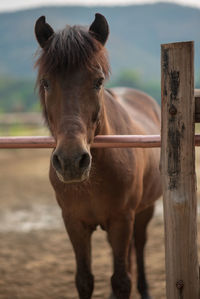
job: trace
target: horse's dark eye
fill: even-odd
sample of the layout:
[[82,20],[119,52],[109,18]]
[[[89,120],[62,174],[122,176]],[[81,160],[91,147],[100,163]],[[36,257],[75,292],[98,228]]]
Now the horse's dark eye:
[[101,87],[103,83],[104,79],[103,77],[98,79],[94,82],[94,88],[97,90],[99,90]]
[[49,88],[49,81],[45,79],[41,79],[41,84],[45,90],[48,90]]

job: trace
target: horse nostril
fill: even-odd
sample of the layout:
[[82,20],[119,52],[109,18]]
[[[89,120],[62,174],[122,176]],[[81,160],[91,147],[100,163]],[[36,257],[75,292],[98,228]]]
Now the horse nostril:
[[61,162],[58,155],[57,154],[53,154],[52,162],[55,169],[59,171],[59,169],[60,171],[62,167]]
[[81,157],[79,161],[79,167],[82,168],[87,168],[89,166],[90,162],[90,155],[88,153],[84,153]]

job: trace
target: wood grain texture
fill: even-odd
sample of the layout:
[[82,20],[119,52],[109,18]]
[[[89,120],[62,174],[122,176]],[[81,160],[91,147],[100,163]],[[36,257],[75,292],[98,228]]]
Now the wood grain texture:
[[162,104],[161,149],[161,168],[164,196],[163,194],[164,204],[165,236],[166,272],[166,277],[167,299],[195,299],[199,298],[199,270],[197,252],[197,228],[196,219],[197,215],[196,190],[195,159],[195,145],[194,132],[195,116],[194,85],[194,47],[193,42],[183,42],[181,43],[166,44],[161,46],[161,59],[162,75],[161,82]]
[[194,93],[195,95],[195,122],[198,123],[200,122],[200,89],[195,89]]

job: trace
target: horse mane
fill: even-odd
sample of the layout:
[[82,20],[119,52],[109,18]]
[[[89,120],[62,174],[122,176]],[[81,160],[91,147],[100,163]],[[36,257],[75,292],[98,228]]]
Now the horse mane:
[[35,64],[35,67],[38,68],[38,77],[41,78],[41,75],[48,73],[52,74],[64,72],[72,72],[75,70],[82,68],[86,68],[91,70],[99,65],[100,65],[104,73],[105,77],[108,77],[110,71],[106,49],[103,46],[97,39],[95,39],[94,35],[84,27],[80,26],[66,26],[63,30],[59,31],[51,36],[47,42],[45,47],[40,51],[39,56]]

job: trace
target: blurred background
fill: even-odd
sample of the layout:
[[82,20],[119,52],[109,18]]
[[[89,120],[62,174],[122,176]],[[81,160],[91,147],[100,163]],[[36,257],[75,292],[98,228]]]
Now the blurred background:
[[[107,19],[110,26],[110,36],[107,44],[112,72],[110,80],[106,83],[108,87],[119,85],[132,87],[143,90],[152,96],[160,103],[160,43],[195,40],[195,87],[200,89],[200,0],[181,0],[160,2],[156,1],[122,0],[89,0],[70,1],[64,0],[9,0],[0,2],[0,136],[11,135],[47,135],[48,131],[43,122],[35,85],[36,72],[34,68],[35,55],[38,46],[34,36],[34,24],[38,17],[45,15],[47,20],[55,30],[61,29],[67,24],[77,24],[88,25],[92,23],[96,12],[102,13]],[[6,299],[65,298],[70,299],[77,298],[74,282],[75,267],[73,250],[67,237],[48,177],[49,159],[52,150],[45,149],[41,150],[0,150],[0,299]],[[149,229],[149,241],[147,247],[147,272],[151,293],[154,299],[165,299],[164,247],[162,203],[158,202],[155,215]],[[94,234],[93,247],[93,267],[96,278],[95,290],[93,298],[107,299],[110,292],[111,259],[110,250],[105,239],[104,233],[99,230]],[[200,164],[200,154],[197,149],[196,166]],[[200,176],[197,166],[197,182]],[[137,292],[135,286],[132,292]],[[139,298],[137,294],[134,298]]]
[[[100,12],[106,17],[110,26],[110,36],[107,44],[112,72],[108,87],[117,85],[128,86],[140,89],[150,94],[160,103],[160,44],[169,42],[194,40],[196,52],[195,61],[195,71],[196,87],[200,87],[200,61],[198,57],[200,41],[199,29],[200,25],[200,1],[192,1],[165,2],[149,1],[87,1],[69,1],[65,0],[55,1],[25,1],[21,0],[15,1],[1,1],[0,8],[0,120],[0,134],[29,134],[28,129],[37,129],[41,122],[35,113],[40,111],[40,106],[34,89],[36,73],[34,69],[35,54],[37,49],[37,45],[34,35],[34,24],[39,16],[45,15],[49,23],[57,30],[62,28],[67,24],[78,24],[89,25],[93,21],[95,12]],[[19,117],[14,121],[14,115],[3,115],[18,112],[22,122],[24,113],[30,113],[28,119],[25,115],[24,122],[30,127],[20,126]],[[59,5],[55,6],[58,1]]]

